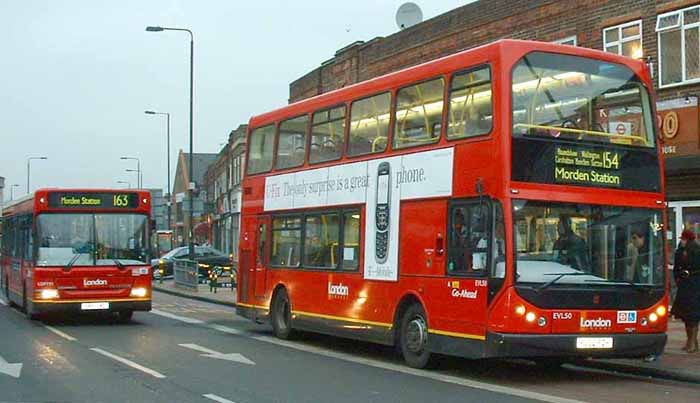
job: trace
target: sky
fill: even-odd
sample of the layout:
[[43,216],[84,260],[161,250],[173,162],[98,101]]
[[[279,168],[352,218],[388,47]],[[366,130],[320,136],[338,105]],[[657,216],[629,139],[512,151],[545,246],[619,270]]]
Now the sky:
[[[192,0],[108,1],[104,0],[22,1],[1,0],[0,5],[0,78],[0,176],[6,177],[6,200],[14,183],[15,197],[26,193],[27,157],[46,156],[48,160],[31,161],[31,190],[41,187],[124,187],[117,181],[128,181],[136,188],[136,174],[124,171],[136,168],[136,162],[120,160],[121,155],[140,158],[145,188],[166,188],[166,117],[143,114],[148,109],[171,113],[171,178],[174,174],[178,149],[188,150],[189,120],[189,35],[184,32],[144,32],[147,25],[189,28],[194,32],[194,152],[217,153],[227,141],[229,132],[253,116],[285,105],[289,96],[289,84],[331,58],[337,50],[357,40],[369,40],[377,36],[387,36],[398,31],[395,20],[396,10],[406,0],[306,0],[288,1]],[[412,0],[422,8],[424,21],[472,1],[467,0]]]

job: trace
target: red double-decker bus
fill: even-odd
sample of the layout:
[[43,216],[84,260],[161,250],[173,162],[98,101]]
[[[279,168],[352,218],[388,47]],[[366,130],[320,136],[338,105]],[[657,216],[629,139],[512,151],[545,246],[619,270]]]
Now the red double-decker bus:
[[399,346],[409,366],[423,367],[434,352],[467,357],[527,357],[553,364],[572,357],[638,357],[662,353],[666,340],[668,293],[665,244],[665,192],[649,70],[643,62],[595,50],[535,42],[503,40],[310,98],[249,120],[247,162],[243,188],[238,313],[258,321],[270,320],[276,335],[286,339],[295,328]]
[[3,211],[3,234],[1,272],[4,293],[10,302],[21,307],[30,318],[55,312],[113,312],[120,321],[130,321],[134,311],[149,311],[151,307],[151,272],[148,255],[151,208],[151,197],[148,191],[67,189],[42,189],[24,198],[10,203]]

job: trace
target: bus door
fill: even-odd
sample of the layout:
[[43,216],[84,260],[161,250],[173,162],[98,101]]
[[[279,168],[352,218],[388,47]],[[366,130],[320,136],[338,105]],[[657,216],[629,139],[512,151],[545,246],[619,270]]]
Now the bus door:
[[445,323],[450,323],[452,331],[473,336],[484,336],[486,331],[489,296],[490,267],[494,260],[492,249],[495,243],[493,239],[494,230],[493,225],[492,202],[486,197],[479,199],[453,200],[449,203],[447,266],[447,278],[448,296],[443,313]]
[[258,216],[256,219],[256,226],[255,241],[253,284],[254,282],[254,294],[256,298],[264,298],[266,293],[266,287],[267,267],[268,263],[267,259],[268,241],[268,236],[270,228],[270,216]]

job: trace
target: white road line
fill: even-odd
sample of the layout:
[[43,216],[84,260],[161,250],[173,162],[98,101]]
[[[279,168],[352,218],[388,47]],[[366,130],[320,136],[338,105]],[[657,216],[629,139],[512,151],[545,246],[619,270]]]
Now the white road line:
[[6,301],[4,299],[0,298],[0,305],[6,306],[8,305]]
[[206,395],[201,395],[205,398],[221,403],[236,403],[232,401],[213,394],[204,394]]
[[204,321],[197,319],[179,316],[168,312],[152,309],[150,312],[157,315],[180,321],[185,323],[194,324],[202,324],[205,322]]
[[243,335],[244,333],[243,331],[225,326],[221,325],[211,325],[210,328],[222,332],[237,335]]
[[59,336],[67,340],[72,341],[76,341],[77,339],[76,338],[65,333],[51,326],[45,325],[44,326],[45,328]]
[[105,356],[113,359],[119,362],[150,375],[157,378],[166,378],[166,376],[158,372],[151,369],[145,367],[134,362],[106,351],[99,348],[89,348],[93,351]]

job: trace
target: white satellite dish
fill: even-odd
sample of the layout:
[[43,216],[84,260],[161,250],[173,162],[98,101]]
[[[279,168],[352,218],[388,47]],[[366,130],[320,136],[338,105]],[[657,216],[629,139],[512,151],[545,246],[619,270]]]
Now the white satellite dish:
[[423,16],[422,12],[419,6],[412,2],[408,2],[401,5],[398,9],[396,15],[396,21],[398,28],[402,30],[410,27],[422,22]]

